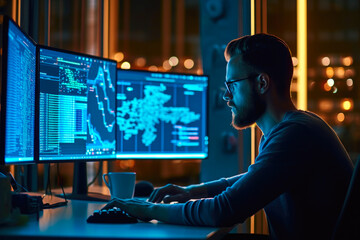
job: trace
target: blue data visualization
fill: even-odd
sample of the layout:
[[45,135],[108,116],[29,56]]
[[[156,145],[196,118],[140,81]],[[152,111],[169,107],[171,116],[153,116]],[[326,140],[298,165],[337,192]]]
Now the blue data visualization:
[[2,92],[3,106],[5,110],[5,130],[5,143],[5,164],[20,164],[24,162],[34,162],[35,105],[36,57],[36,45],[27,35],[22,32],[16,24],[9,20],[8,23],[7,44],[6,75],[6,79],[3,79],[3,90]]
[[39,160],[57,160],[100,159],[114,158],[116,145],[115,143],[116,99],[116,62],[109,60],[60,50],[51,48],[42,47],[39,49],[40,77],[40,139],[39,143],[40,147]]
[[117,159],[135,158],[140,159],[156,158],[171,159],[182,159],[186,158],[197,159],[207,158],[208,150],[207,121],[207,97],[208,77],[204,76],[168,73],[160,73],[154,72],[118,69],[117,77]]

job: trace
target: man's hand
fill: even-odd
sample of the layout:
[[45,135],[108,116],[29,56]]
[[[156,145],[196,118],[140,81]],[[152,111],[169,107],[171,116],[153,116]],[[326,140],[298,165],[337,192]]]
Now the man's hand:
[[122,199],[114,198],[105,206],[101,209],[110,209],[114,207],[117,207],[126,212],[131,216],[141,220],[144,221],[149,221],[153,219],[150,215],[151,211],[151,210],[155,204],[141,200],[135,199]]
[[153,191],[148,200],[150,202],[156,203],[160,203],[162,201],[165,203],[169,203],[175,201],[180,202],[178,203],[183,203],[191,199],[191,195],[189,190],[186,188],[171,184],[169,184],[165,186],[157,189]]

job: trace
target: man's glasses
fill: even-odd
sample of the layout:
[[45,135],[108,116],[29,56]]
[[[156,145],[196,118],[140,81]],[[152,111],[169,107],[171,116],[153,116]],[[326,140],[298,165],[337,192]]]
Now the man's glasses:
[[231,87],[233,83],[238,82],[244,80],[250,79],[255,77],[258,75],[253,75],[243,78],[235,79],[230,81],[226,81],[224,82],[227,90],[231,95],[232,93]]

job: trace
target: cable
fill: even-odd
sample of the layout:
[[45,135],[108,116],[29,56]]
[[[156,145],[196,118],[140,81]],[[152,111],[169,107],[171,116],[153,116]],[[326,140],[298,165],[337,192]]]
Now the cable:
[[50,168],[50,163],[47,168],[48,175],[47,180],[46,186],[45,188],[45,192],[46,194],[50,193],[48,194],[52,195],[51,182],[50,183],[51,176],[50,178],[51,173]]
[[[21,192],[23,190],[26,192],[30,192],[27,189],[18,183],[17,182],[11,173],[12,172],[7,172],[6,174],[9,179],[11,184],[14,191],[15,192]],[[19,187],[21,188],[18,188]]]
[[[59,202],[52,204],[47,203],[43,204],[43,209],[58,208],[56,207],[66,206],[68,202],[62,183],[62,182],[60,178],[59,167],[59,163],[57,163],[57,179],[60,186],[61,187],[64,198],[64,201],[60,202]],[[50,178],[50,164],[49,166],[49,180]],[[50,191],[51,193],[51,185],[49,181],[49,185]],[[43,199],[45,196],[44,194]],[[52,193],[51,194],[52,196]]]

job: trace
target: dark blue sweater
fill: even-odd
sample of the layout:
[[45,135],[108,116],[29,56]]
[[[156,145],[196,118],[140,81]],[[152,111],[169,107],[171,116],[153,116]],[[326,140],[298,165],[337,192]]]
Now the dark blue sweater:
[[353,170],[353,166],[347,153],[334,131],[321,119],[313,113],[301,111],[291,111],[286,114],[281,122],[275,126],[266,136],[262,136],[259,148],[259,153],[254,164],[250,166],[247,172],[233,177],[205,183],[209,194],[209,198],[189,202],[182,204],[172,204],[170,210],[170,223],[181,224],[201,226],[230,226],[242,222],[262,208],[265,208],[271,239],[329,239],[337,217],[340,211],[350,179]]

